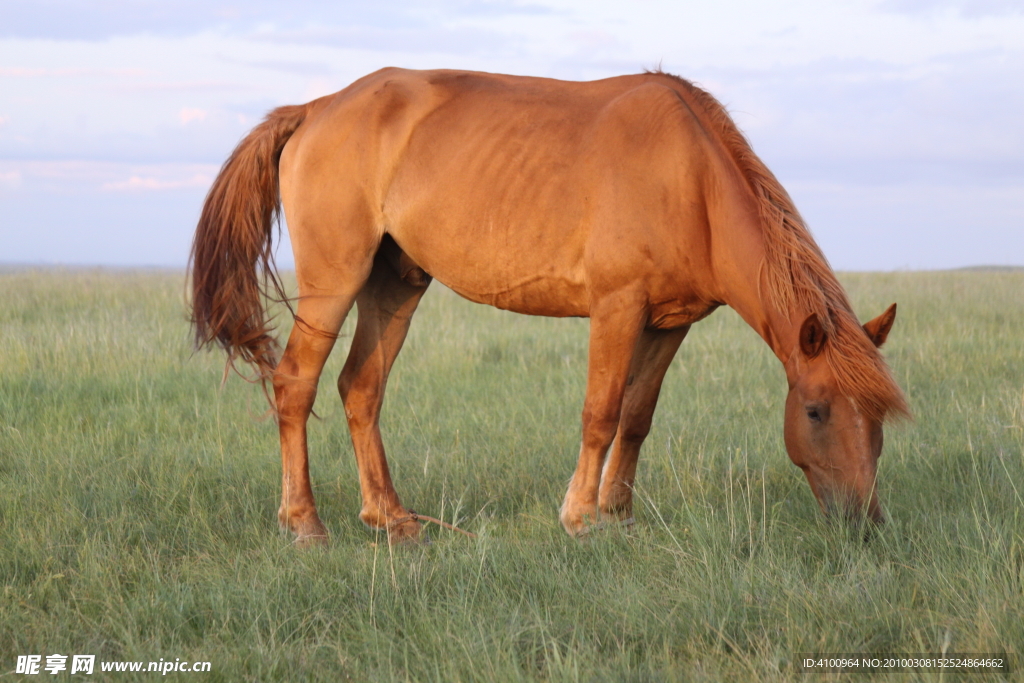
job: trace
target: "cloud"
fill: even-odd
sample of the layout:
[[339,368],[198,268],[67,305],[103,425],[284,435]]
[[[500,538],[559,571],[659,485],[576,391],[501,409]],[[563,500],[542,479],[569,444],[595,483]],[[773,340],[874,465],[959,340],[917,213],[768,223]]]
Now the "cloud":
[[179,163],[137,164],[103,161],[59,160],[28,160],[22,161],[0,160],[0,184],[10,187],[21,186],[25,191],[64,194],[91,194],[99,190],[106,192],[159,191],[186,189],[204,189],[210,185],[219,167],[213,164]]
[[22,177],[20,171],[14,170],[16,171],[0,172],[0,187],[15,188],[21,185]]
[[202,121],[206,119],[208,112],[205,110],[197,108],[182,108],[179,113],[179,119],[182,125],[186,125],[194,121]]
[[0,37],[35,38],[66,40],[103,40],[116,36],[145,34],[168,35],[185,35],[201,31],[205,28],[231,22],[232,18],[225,10],[225,2],[202,2],[194,0],[183,0],[176,2],[141,2],[137,0],[111,0],[104,2],[89,0],[35,0],[31,2],[5,3],[4,21],[0,27]]
[[1020,0],[886,0],[879,6],[883,11],[910,14],[932,13],[951,10],[964,17],[971,18],[977,18],[989,16],[1002,16],[1020,14],[1023,10]]
[[118,36],[146,35],[185,36],[211,30],[239,36],[269,25],[274,30],[291,30],[311,26],[357,27],[399,30],[414,27],[423,27],[444,17],[463,16],[493,19],[513,15],[536,16],[553,12],[545,6],[504,1],[474,2],[467,0],[445,0],[428,5],[414,0],[391,0],[386,3],[373,3],[356,0],[325,2],[321,0],[290,0],[287,4],[274,0],[249,0],[242,4],[234,0],[176,0],[172,2],[154,2],[141,0],[34,0],[30,2],[5,3],[3,21],[0,25],[0,37],[35,38],[96,41]]
[[138,77],[147,75],[146,70],[133,68],[106,68],[102,69],[92,68],[49,68],[35,67],[31,68],[25,67],[0,67],[0,77],[26,79],[57,78],[77,79],[95,77]]
[[[359,77],[389,64],[421,68],[450,67],[588,80],[659,65],[703,84],[727,105],[764,160],[794,192],[814,225],[844,227],[829,254],[867,254],[839,262],[845,267],[871,267],[873,256],[854,238],[856,225],[872,225],[881,241],[886,234],[912,236],[938,224],[951,235],[972,216],[971,238],[1010,253],[1011,238],[988,239],[985,224],[1018,237],[1024,205],[1024,131],[1019,114],[1024,108],[1024,2],[1020,0],[862,0],[781,4],[739,0],[715,3],[644,1],[639,10],[615,3],[578,0],[390,0],[386,3],[258,0],[37,0],[5,3],[0,28],[0,186],[6,203],[39,231],[46,215],[54,227],[92,222],[113,225],[96,206],[116,217],[135,206],[124,232],[138,235],[140,222],[174,219],[192,225],[205,188],[240,137],[270,108],[338,90]],[[912,253],[912,238],[891,243],[891,253]],[[952,260],[967,252],[950,237]],[[911,264],[945,263],[931,255]]]
[[758,151],[773,168],[791,177],[883,184],[928,178],[936,181],[1015,182],[1023,176],[1019,161],[1024,155],[1024,131],[1017,113],[1024,109],[1024,94],[1017,85],[1024,70],[1024,56],[998,51],[937,58],[906,66],[877,61],[824,59],[804,65],[766,69],[730,69],[706,70],[701,79],[729,108]]
[[310,80],[304,92],[303,100],[310,101],[333,93],[338,90],[337,84],[326,79],[320,78],[315,78]]
[[145,177],[134,175],[126,180],[107,182],[102,184],[101,189],[107,191],[136,191],[169,190],[204,187],[209,186],[212,182],[212,177],[202,174],[196,174],[190,178],[182,180],[164,180],[153,177]]
[[787,183],[787,187],[825,254],[836,268],[846,270],[930,269],[986,264],[1024,265],[1024,242],[1020,238],[1024,214],[1024,182],[1002,187],[974,184],[909,181],[881,186],[873,184],[797,182]]
[[519,44],[513,37],[493,30],[474,27],[421,26],[415,27],[387,27],[332,25],[325,25],[259,32],[253,36],[257,39],[271,42],[304,45],[318,45],[349,49],[358,49],[379,52],[454,54],[493,54],[507,51]]
[[168,92],[199,92],[204,91],[220,93],[248,89],[237,83],[225,81],[191,80],[189,81],[151,81],[110,84],[104,87],[110,91],[129,92],[157,92],[161,91]]
[[332,75],[336,72],[336,68],[327,62],[271,60],[255,60],[249,61],[235,60],[224,57],[222,61],[240,64],[247,67],[258,69],[265,69],[279,71],[287,73],[311,76],[327,76]]

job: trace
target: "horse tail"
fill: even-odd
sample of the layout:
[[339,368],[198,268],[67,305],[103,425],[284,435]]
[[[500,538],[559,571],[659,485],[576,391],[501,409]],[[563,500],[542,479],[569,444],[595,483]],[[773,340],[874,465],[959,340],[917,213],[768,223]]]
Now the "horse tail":
[[277,363],[277,343],[271,335],[272,329],[264,299],[287,300],[274,263],[272,244],[273,228],[279,216],[279,158],[286,143],[307,116],[307,105],[276,108],[240,142],[221,169],[206,198],[193,241],[189,262],[191,278],[191,317],[197,349],[216,344],[227,350],[229,367],[237,357],[254,366],[263,380],[271,376]]

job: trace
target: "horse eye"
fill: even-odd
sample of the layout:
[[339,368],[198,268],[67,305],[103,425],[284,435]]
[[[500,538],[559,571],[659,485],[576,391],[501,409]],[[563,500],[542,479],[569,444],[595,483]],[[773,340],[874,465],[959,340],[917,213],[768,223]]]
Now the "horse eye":
[[807,411],[807,415],[809,419],[813,422],[821,422],[821,416],[817,409],[812,409]]

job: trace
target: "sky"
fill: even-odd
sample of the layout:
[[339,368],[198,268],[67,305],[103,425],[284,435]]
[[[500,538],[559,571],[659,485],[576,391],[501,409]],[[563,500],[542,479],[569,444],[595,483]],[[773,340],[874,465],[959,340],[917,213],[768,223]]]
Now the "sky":
[[[245,0],[0,0],[0,263],[184,267],[204,195],[219,167],[241,137],[275,106],[302,102],[339,90],[357,78],[385,66],[469,69],[584,81],[659,67],[699,83],[725,104],[760,156],[788,189],[830,262],[839,270],[939,269],[979,265],[1024,265],[1024,0],[629,0],[542,0],[341,2]],[[292,263],[285,237],[278,263]]]

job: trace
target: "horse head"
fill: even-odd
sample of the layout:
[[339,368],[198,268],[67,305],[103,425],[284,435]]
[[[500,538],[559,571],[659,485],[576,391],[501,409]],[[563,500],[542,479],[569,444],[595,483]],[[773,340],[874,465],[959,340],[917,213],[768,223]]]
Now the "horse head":
[[[838,513],[850,519],[866,518],[877,524],[884,520],[876,488],[877,462],[882,451],[884,413],[868,410],[858,397],[843,391],[836,377],[835,365],[827,360],[826,347],[831,341],[817,314],[810,314],[801,325],[796,349],[787,366],[789,382],[784,431],[787,450],[792,461],[803,470],[820,505],[827,515]],[[884,344],[895,318],[896,304],[892,304],[886,312],[864,325],[863,330],[874,347]]]

